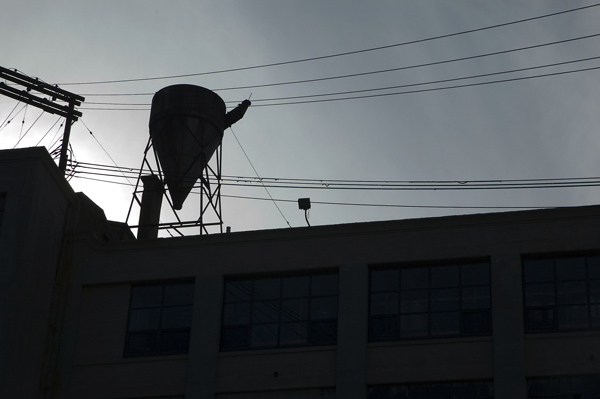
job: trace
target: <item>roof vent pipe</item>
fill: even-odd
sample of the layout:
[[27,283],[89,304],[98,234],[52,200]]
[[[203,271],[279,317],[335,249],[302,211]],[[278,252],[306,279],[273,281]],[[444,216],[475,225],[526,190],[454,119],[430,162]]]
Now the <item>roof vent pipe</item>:
[[143,184],[143,190],[138,227],[137,238],[140,239],[153,239],[158,237],[158,227],[160,220],[160,214],[164,189],[163,185],[159,178],[155,175],[147,175],[141,177]]

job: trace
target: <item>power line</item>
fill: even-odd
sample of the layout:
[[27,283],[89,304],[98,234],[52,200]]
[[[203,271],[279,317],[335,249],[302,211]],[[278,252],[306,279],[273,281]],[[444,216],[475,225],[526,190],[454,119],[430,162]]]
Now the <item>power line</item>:
[[[358,90],[352,90],[339,92],[314,94],[295,96],[274,98],[258,99],[253,100],[253,103],[262,102],[288,100],[305,98],[331,96],[379,91],[427,85],[452,82],[456,81],[473,79],[527,71],[571,64],[575,63],[584,62],[600,59],[600,56],[594,56],[575,60],[565,61],[535,66],[495,72],[445,79],[391,86]],[[150,106],[150,103],[125,103],[103,102],[88,102],[85,104],[98,105],[131,106]]]
[[[393,68],[342,75],[301,80],[263,84],[223,88],[214,89],[215,92],[233,90],[241,90],[288,85],[309,83],[363,76],[413,69],[457,62],[516,52],[533,49],[587,39],[600,36],[600,34],[593,34],[584,36],[522,47],[506,50],[497,51],[481,54],[444,60]],[[88,96],[138,96],[154,95],[156,93],[138,93],[104,94],[91,94],[84,94]],[[592,58],[583,59],[576,61],[569,61],[561,63],[548,64],[547,66],[552,66],[596,59],[599,57],[590,57]],[[93,104],[120,105],[117,103],[102,103],[86,102],[86,104]],[[127,104],[125,105],[150,105],[149,104]],[[541,68],[546,66],[537,66],[529,69]],[[526,70],[530,68],[522,68],[514,71]],[[266,100],[254,100],[257,101],[268,101]],[[503,74],[509,72],[499,72]]]
[[[329,181],[313,181],[295,182],[283,179],[282,181],[261,179],[253,180],[249,178],[243,179],[232,179],[224,178],[221,183],[223,186],[242,187],[265,188],[316,190],[390,191],[436,191],[487,190],[506,190],[552,188],[569,188],[600,187],[600,178],[547,179],[537,180],[487,181],[465,181],[461,182],[453,181],[430,182],[426,181],[392,183],[386,182],[344,183]],[[118,178],[126,177],[124,173],[120,175],[112,173],[92,172],[81,170],[80,165],[75,165],[75,175],[94,176]]]
[[[377,94],[345,97],[326,99],[320,99],[286,102],[277,102],[265,104],[256,104],[252,107],[265,107],[303,104],[329,102],[363,99],[412,94],[431,92],[444,90],[464,88],[511,82],[533,79],[571,74],[583,72],[587,72],[600,69],[600,66],[593,67],[536,75],[481,82],[432,88],[397,92]],[[149,108],[113,108],[91,107],[80,108],[80,109],[87,110],[118,111],[149,111]]]
[[133,82],[168,79],[208,75],[241,71],[300,63],[364,53],[425,42],[463,35],[518,24],[559,15],[583,10],[599,6],[600,3],[584,6],[528,18],[463,31],[404,42],[358,50],[327,55],[274,63],[212,71],[196,73],[143,78],[124,79],[87,82],[72,82],[60,83],[60,85],[85,85]]
[[[459,205],[455,206],[451,205],[419,205],[397,204],[354,203],[344,202],[311,201],[312,204],[344,206],[371,207],[400,208],[412,208],[435,209],[519,209],[537,209],[560,208],[564,206],[471,206]],[[259,197],[228,195],[222,194],[222,197],[237,199],[257,200],[294,203],[298,200]],[[76,178],[93,181],[128,186],[128,184],[107,180],[87,177],[75,176]],[[196,192],[192,192],[192,194],[199,194]]]
[[[373,184],[379,185],[386,184],[453,184],[461,186],[467,184],[530,183],[545,183],[558,182],[581,181],[600,181],[600,176],[549,178],[519,179],[485,179],[473,180],[463,179],[441,180],[379,180],[336,179],[285,178],[283,177],[269,177],[229,175],[222,175],[223,180],[250,182],[248,181],[279,182],[285,183],[292,182],[309,183],[322,185],[323,184],[364,184],[368,185]],[[122,172],[135,174],[137,176],[140,172],[140,168],[130,167],[123,167],[94,163],[78,162],[77,167],[86,169]],[[142,168],[142,172],[148,172],[150,171]]]
[[[80,120],[85,127],[98,144],[110,159],[113,163],[116,167],[117,166],[116,162],[114,160],[98,140],[96,137],[88,127],[83,121],[80,117]],[[123,176],[128,182],[130,186],[134,187],[134,186],[124,174],[122,174]],[[73,170],[73,173],[75,173],[75,170]]]
[[17,146],[22,140],[29,132],[37,122],[42,116],[42,115],[46,112],[42,110],[42,111],[40,114],[31,125],[23,135],[22,135],[14,146],[13,148],[14,150]]
[[[230,127],[235,139],[240,147],[246,158],[250,164],[256,175],[256,176],[260,179],[259,175],[253,164],[244,149],[234,132],[232,128]],[[281,215],[284,219],[290,229],[292,227],[287,219],[275,201],[273,201],[274,204]],[[272,198],[272,197],[269,191],[266,186],[265,187],[263,183],[263,186],[268,195]]]

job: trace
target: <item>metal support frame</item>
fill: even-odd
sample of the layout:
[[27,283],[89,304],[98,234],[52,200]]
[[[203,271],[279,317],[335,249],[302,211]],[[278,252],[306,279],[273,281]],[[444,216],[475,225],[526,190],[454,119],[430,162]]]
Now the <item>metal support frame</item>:
[[[0,78],[11,82],[17,85],[25,87],[24,91],[0,81],[0,94],[4,95],[41,109],[46,112],[59,115],[66,118],[65,127],[59,163],[59,170],[66,174],[67,157],[71,126],[83,114],[74,107],[80,105],[86,98],[41,81],[37,78],[33,78],[13,70],[2,67],[0,67]],[[34,91],[50,97],[50,99],[37,96],[30,92]],[[68,105],[60,105],[57,101],[65,102]]]
[[[186,228],[200,227],[200,235],[206,234],[210,234],[209,227],[218,227],[218,232],[223,233],[223,224],[221,202],[221,181],[222,159],[222,145],[220,145],[215,152],[214,166],[209,165],[204,169],[199,181],[199,185],[193,186],[200,189],[200,214],[197,220],[182,221],[177,210],[174,209],[173,203],[167,192],[169,190],[164,190],[164,195],[172,211],[176,221],[160,223],[158,225],[158,230],[173,230],[180,236],[184,235],[180,230]],[[149,138],[148,142],[144,151],[144,156],[127,215],[126,222],[128,225],[134,203],[141,208],[141,197],[142,191],[140,187],[141,178],[145,174],[155,174],[164,183],[164,175],[152,143],[152,138]],[[154,169],[149,159],[150,148],[154,159],[155,167]],[[209,216],[212,216],[212,222],[205,219]],[[140,225],[129,225],[133,228],[138,228]]]

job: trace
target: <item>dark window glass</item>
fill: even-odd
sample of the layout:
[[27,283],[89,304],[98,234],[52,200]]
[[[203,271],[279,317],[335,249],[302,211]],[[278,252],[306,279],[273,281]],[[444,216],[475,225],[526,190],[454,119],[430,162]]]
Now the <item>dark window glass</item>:
[[371,315],[379,315],[394,314],[394,315],[398,313],[398,292],[383,292],[372,294],[371,301]]
[[493,383],[490,381],[482,382],[452,382],[421,384],[416,384],[392,386],[380,386],[368,387],[368,394],[367,399],[455,399],[494,399],[494,394]]
[[533,399],[538,398],[578,399],[598,399],[600,390],[600,375],[584,375],[582,376],[573,376],[558,378],[535,378],[527,380],[527,385],[528,397]]
[[437,267],[431,268],[431,288],[448,287],[455,287],[459,285],[459,266],[439,266]]
[[417,338],[470,335],[489,335],[491,330],[490,272],[488,262],[471,263],[422,267],[407,267],[396,269],[373,269],[370,274],[370,313],[369,336],[370,341],[384,341]]
[[[411,268],[409,269],[404,269],[400,270],[401,274],[401,289],[403,290],[410,289],[429,288],[429,268]],[[375,275],[380,274],[379,270],[377,273],[372,273]]]
[[338,276],[334,273],[252,279],[226,279],[222,321],[221,349],[225,351],[250,349],[332,344],[336,342],[337,331],[338,291]]
[[6,193],[0,193],[0,228],[1,230],[3,216],[4,214],[6,199]]
[[192,311],[194,283],[174,283],[169,284],[138,285],[131,288],[130,310],[124,352],[125,356],[148,356],[187,353],[192,319]]
[[402,315],[400,318],[400,327],[401,325],[400,335],[402,338],[417,337],[427,336],[429,331],[429,314],[426,313],[422,314],[412,314]]
[[396,269],[392,270],[382,270],[377,274],[373,276],[370,282],[372,292],[373,291],[381,292],[384,291],[397,291],[399,282],[399,271]]
[[277,299],[280,297],[281,279],[277,278],[270,278],[268,279],[254,280],[253,299],[258,300]]
[[282,279],[283,283],[283,287],[282,298],[305,298],[309,296],[310,288],[310,277],[306,276],[302,276],[298,277],[288,277]]
[[550,282],[554,281],[554,273],[552,265],[552,260],[548,259],[541,259],[539,260],[529,260],[525,262],[524,279],[525,282]]
[[598,272],[598,255],[586,256],[578,256],[537,259],[527,259],[523,261],[525,321],[526,333],[559,331],[599,329],[600,324],[597,305],[600,301],[600,276]]
[[485,263],[476,263],[474,264],[467,264],[461,266],[461,281],[462,285],[470,286],[477,285],[479,286],[484,285],[489,285],[490,281],[490,272],[489,267],[487,267]]

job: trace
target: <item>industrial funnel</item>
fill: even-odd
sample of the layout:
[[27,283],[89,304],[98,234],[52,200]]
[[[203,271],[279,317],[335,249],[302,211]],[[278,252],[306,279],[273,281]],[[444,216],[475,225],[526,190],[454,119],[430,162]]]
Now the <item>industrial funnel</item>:
[[179,210],[217,148],[221,144],[224,130],[242,118],[251,101],[246,100],[233,110],[226,114],[225,102],[215,93],[203,87],[191,85],[174,85],[162,89],[155,94],[153,98],[149,125],[150,135],[164,174],[164,179],[170,193],[174,208]]

